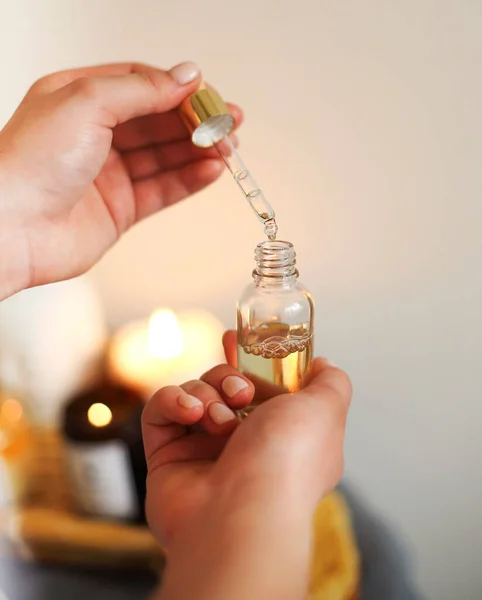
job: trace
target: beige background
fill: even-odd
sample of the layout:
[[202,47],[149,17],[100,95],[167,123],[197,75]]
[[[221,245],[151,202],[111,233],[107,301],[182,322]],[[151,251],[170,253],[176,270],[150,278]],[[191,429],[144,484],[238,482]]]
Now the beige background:
[[[347,476],[405,534],[416,557],[418,579],[430,597],[445,600],[479,598],[482,591],[482,489],[481,458],[482,386],[479,373],[482,356],[482,224],[481,176],[482,136],[482,3],[477,0],[332,1],[310,0],[246,0],[242,2],[178,0],[3,0],[0,24],[1,87],[0,118],[5,121],[32,80],[49,71],[82,64],[131,59],[167,66],[192,57],[202,65],[207,79],[245,108],[247,120],[242,132],[242,154],[277,210],[281,236],[291,240],[298,249],[300,272],[317,299],[317,350],[349,369],[357,392],[347,433]],[[161,305],[209,308],[230,326],[238,291],[249,281],[254,246],[262,232],[228,177],[192,200],[138,226],[94,270],[112,325]]]

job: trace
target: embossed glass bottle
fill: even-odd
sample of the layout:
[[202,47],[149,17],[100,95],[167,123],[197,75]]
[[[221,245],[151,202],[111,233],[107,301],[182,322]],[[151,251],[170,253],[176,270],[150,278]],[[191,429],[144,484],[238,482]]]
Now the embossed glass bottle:
[[253,403],[246,409],[241,412],[240,417],[246,416],[259,404],[280,393],[296,391],[302,387],[304,377],[311,364],[313,349],[313,330],[314,308],[311,296],[298,280],[298,272],[296,268],[296,254],[292,244],[284,241],[265,241],[257,245],[255,252],[256,267],[253,272],[254,281],[245,289],[238,302],[237,312],[238,368],[244,374],[255,384],[256,390]]

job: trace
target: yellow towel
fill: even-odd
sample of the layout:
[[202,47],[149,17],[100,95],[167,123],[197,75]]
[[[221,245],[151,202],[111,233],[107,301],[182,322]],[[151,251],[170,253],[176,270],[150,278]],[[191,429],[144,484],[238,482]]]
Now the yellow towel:
[[350,520],[350,513],[342,496],[335,491],[322,500],[316,510],[314,518],[313,551],[311,571],[309,600],[352,600],[356,598],[359,585],[359,557]]

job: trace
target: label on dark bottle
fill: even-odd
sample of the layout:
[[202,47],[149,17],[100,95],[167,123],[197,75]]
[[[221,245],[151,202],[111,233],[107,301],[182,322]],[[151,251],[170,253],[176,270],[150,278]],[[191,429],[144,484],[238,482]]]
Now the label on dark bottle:
[[68,459],[75,496],[80,508],[89,514],[114,518],[127,519],[135,518],[138,511],[135,483],[127,447],[121,442],[116,440],[92,444],[68,444]]
[[[6,465],[0,456],[0,508],[8,507],[12,504],[13,500],[13,495],[10,482],[9,474]],[[1,600],[1,593],[0,595],[0,600]]]

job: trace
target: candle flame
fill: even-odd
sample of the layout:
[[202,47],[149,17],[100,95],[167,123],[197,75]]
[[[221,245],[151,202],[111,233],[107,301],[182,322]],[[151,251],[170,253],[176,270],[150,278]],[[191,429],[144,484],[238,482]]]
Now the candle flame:
[[161,359],[171,359],[177,357],[183,352],[184,344],[182,332],[175,314],[171,310],[165,309],[159,309],[152,314],[149,324],[148,337],[148,348],[151,355]]
[[102,403],[93,403],[89,408],[87,414],[88,419],[91,424],[95,427],[103,427],[109,424],[112,420],[112,412],[109,407]]

